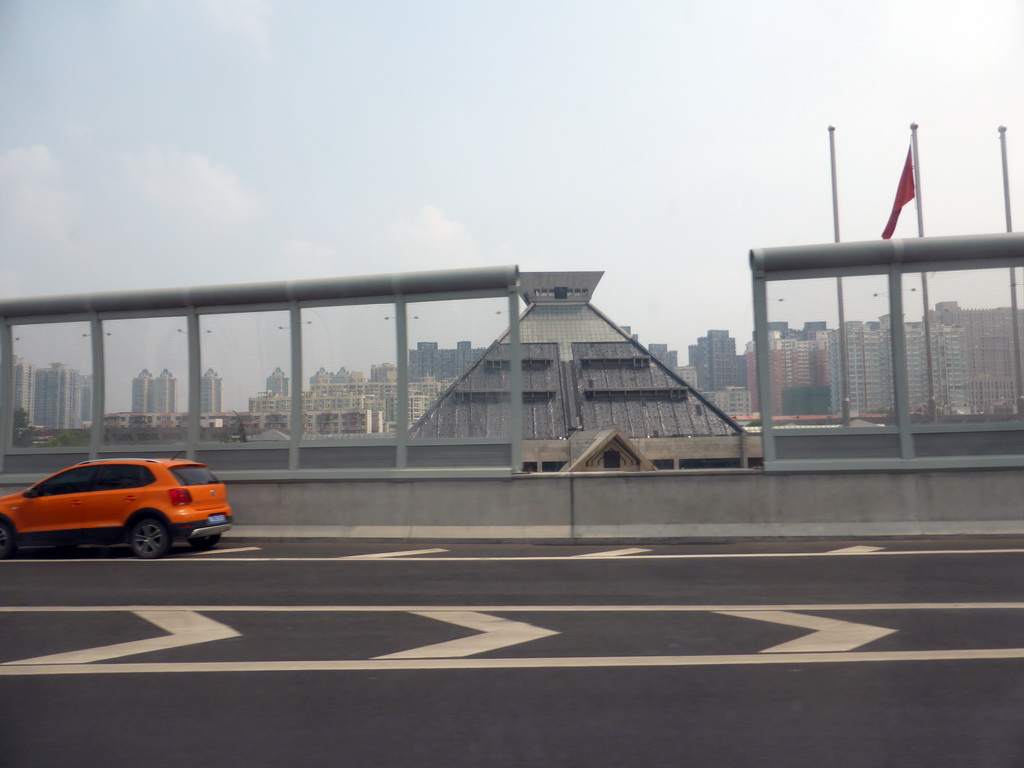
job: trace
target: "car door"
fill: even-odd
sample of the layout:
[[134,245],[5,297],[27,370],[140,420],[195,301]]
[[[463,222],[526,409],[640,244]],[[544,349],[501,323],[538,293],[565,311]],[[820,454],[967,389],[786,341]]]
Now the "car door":
[[120,539],[123,534],[122,528],[127,517],[143,504],[144,487],[154,483],[156,478],[148,468],[139,464],[98,464],[92,490],[87,496],[83,509],[83,526],[90,537],[99,541]]
[[45,543],[59,543],[72,541],[78,538],[82,526],[83,510],[87,500],[95,471],[94,466],[77,466],[46,479],[27,491],[19,510],[21,521],[19,532],[29,540]]

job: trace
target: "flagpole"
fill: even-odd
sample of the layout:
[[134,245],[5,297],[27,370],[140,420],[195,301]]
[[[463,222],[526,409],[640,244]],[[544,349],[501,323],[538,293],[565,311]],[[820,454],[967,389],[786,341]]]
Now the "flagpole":
[[[1011,313],[1013,331],[1014,353],[1014,376],[1016,399],[1016,411],[1018,415],[1024,413],[1024,384],[1022,384],[1020,321],[1018,310],[1016,267],[1010,267]],[[1000,135],[1006,226],[1007,233],[1013,232],[1012,224],[1006,139],[1006,127],[1001,125],[998,129]]]
[[917,132],[919,125],[913,122],[910,126],[912,133],[911,137],[912,147],[913,167],[918,227],[918,234],[919,238],[924,238],[923,212],[921,186],[920,181],[920,167]]
[[[927,272],[921,271],[921,277],[923,308],[923,320],[928,390],[927,419],[930,423],[935,421],[937,411],[936,406],[930,326],[930,309],[928,293]],[[913,122],[910,126],[912,133],[911,139],[912,143],[913,167],[919,239],[924,237],[923,213],[922,196],[920,178],[920,166],[917,133],[919,125]]]
[[[845,328],[844,299],[842,280],[841,276],[836,278],[839,330],[838,328],[841,384],[841,405],[842,425],[846,427],[850,426],[850,412],[849,379],[847,343]],[[834,238],[836,243],[840,242],[836,153],[835,148],[835,126],[829,126],[830,153],[834,230]]]

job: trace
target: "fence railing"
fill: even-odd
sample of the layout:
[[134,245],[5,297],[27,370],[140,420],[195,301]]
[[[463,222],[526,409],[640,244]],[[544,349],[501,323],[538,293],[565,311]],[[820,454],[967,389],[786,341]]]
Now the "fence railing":
[[507,434],[499,437],[425,440],[410,436],[410,427],[461,373],[508,329],[509,356],[520,361],[516,266],[347,278],[0,300],[0,475],[11,482],[53,471],[76,461],[114,456],[186,456],[208,462],[228,478],[302,479],[502,476],[521,466],[521,367],[514,363],[509,380]]
[[1024,466],[1024,397],[1022,393],[1020,268],[1024,265],[1024,234],[1002,234],[968,237],[927,238],[751,250],[753,281],[757,391],[766,471]]

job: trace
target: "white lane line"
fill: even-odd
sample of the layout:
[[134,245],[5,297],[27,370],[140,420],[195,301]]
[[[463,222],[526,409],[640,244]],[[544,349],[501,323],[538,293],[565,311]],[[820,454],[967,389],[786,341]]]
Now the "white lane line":
[[567,613],[612,612],[730,612],[749,611],[753,612],[778,611],[802,612],[853,611],[1024,610],[1024,602],[994,602],[984,603],[957,602],[953,603],[878,603],[856,604],[806,604],[724,605],[718,604],[696,605],[661,604],[639,605],[356,605],[308,605],[292,606],[270,605],[170,605],[14,606],[0,606],[0,613],[68,613],[172,611],[191,611],[199,613],[238,612],[270,613],[321,612],[358,613],[404,612],[443,612],[462,611],[482,613],[550,612]]
[[595,552],[572,556],[574,558],[612,558],[638,554],[639,553],[649,552],[652,550],[641,548],[629,548],[609,551]]
[[241,636],[234,629],[189,610],[175,610],[159,609],[132,611],[137,615],[171,634],[164,636],[27,659],[18,661],[6,662],[5,665],[16,665],[83,664],[147,652],[179,647],[232,637]]
[[260,551],[261,547],[237,547],[239,548],[219,549],[214,549],[191,553],[196,556],[215,555],[239,552]]
[[1024,648],[1003,649],[821,653],[672,656],[518,658],[489,659],[469,658],[443,659],[391,659],[312,661],[81,664],[0,666],[0,676],[95,674],[143,674],[147,673],[347,671],[365,671],[578,668],[611,668],[758,665],[786,664],[790,665],[811,664],[880,662],[993,660],[1024,659]]
[[756,611],[719,611],[715,613],[815,630],[812,634],[765,649],[760,653],[781,653],[841,651],[849,651],[897,631],[893,629],[813,616],[785,611]]
[[[153,564],[209,562],[232,563],[271,562],[379,562],[513,562],[546,561],[587,562],[596,558],[587,558],[576,555],[558,556],[481,556],[425,557],[405,556],[397,558],[352,556],[341,557],[240,557],[199,559],[191,556],[161,558],[154,560],[144,560],[136,558],[99,558],[77,559],[16,558],[0,561],[0,567],[37,563],[138,563]],[[622,562],[646,560],[748,559],[774,558],[835,557],[835,551],[820,552],[770,553],[716,553],[633,555],[621,558],[610,558]],[[1024,548],[1007,548],[1003,549],[959,550],[886,550],[862,553],[864,557],[889,556],[1024,554]]]
[[394,552],[387,552],[330,558],[336,560],[370,560],[392,558],[399,558],[413,556],[447,552],[447,549],[433,548],[435,549],[424,549]]
[[526,623],[514,621],[471,611],[412,611],[418,615],[475,630],[482,634],[375,657],[381,659],[461,658],[558,634],[558,632]]
[[878,552],[885,548],[874,546],[851,546],[827,552],[827,554],[866,554]]

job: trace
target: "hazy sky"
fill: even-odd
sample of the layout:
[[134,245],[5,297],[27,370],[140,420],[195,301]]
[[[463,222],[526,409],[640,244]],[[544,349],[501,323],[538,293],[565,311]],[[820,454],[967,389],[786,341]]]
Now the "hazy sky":
[[[743,344],[752,329],[749,248],[833,241],[827,127],[836,125],[842,239],[877,240],[888,217],[914,120],[918,123],[926,235],[1005,232],[998,125],[1007,125],[1012,190],[1024,195],[1024,102],[1019,97],[1024,61],[1024,5],[1017,0],[863,0],[857,3],[822,0],[524,0],[340,1],[318,0],[0,0],[0,297],[323,277],[508,264],[530,271],[606,270],[593,303],[646,342],[667,343],[681,352],[710,328],[728,328]],[[912,203],[895,236],[917,236]]]

